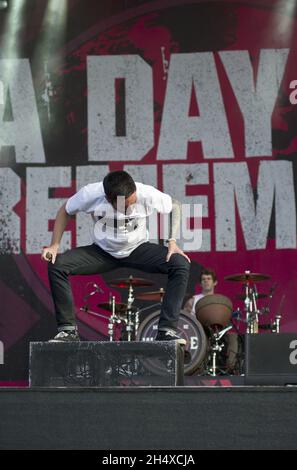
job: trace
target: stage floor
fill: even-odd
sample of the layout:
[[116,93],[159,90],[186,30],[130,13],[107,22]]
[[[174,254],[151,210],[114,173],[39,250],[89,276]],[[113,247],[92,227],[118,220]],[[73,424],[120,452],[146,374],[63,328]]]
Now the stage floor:
[[38,388],[32,389],[0,388],[0,449],[65,449],[156,450],[169,449],[188,450],[211,449],[297,449],[297,386],[280,387],[272,386],[237,386],[227,387],[188,386],[184,387],[128,387],[106,388]]

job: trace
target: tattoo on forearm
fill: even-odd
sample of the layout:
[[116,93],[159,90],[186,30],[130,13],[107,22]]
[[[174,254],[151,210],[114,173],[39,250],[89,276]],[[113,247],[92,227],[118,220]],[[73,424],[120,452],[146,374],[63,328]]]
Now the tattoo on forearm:
[[180,202],[174,199],[172,199],[172,212],[170,213],[169,224],[169,238],[175,238],[175,239],[179,238],[179,232],[181,217],[181,206]]

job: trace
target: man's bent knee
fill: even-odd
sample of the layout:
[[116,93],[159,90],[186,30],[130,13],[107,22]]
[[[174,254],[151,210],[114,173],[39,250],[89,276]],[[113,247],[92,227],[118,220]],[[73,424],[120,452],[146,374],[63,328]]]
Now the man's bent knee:
[[190,264],[188,260],[182,255],[178,253],[176,253],[172,255],[170,259],[172,267],[176,268],[180,268],[184,269],[188,271],[190,270]]

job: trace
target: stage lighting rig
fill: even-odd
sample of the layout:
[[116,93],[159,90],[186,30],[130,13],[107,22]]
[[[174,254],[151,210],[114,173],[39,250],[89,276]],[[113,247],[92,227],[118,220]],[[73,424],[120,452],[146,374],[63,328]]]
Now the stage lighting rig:
[[8,1],[6,0],[0,0],[0,10],[4,10],[8,8]]

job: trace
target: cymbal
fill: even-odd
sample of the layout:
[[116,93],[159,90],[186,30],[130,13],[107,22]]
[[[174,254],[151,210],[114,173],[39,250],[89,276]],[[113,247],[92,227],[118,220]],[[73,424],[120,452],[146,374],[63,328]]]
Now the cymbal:
[[233,281],[245,283],[253,281],[257,282],[270,279],[270,276],[268,275],[256,273],[252,273],[248,271],[244,271],[246,272],[242,274],[238,274],[227,276],[224,279],[228,281]]
[[161,288],[157,291],[145,292],[139,294],[134,298],[141,300],[152,300],[160,301],[162,300],[165,293],[165,289]]
[[[257,293],[255,297],[257,298],[255,299],[267,298],[268,296],[268,294]],[[245,294],[238,294],[240,295],[236,295],[236,298],[240,300],[245,300],[246,296]]]
[[112,287],[125,288],[129,288],[130,286],[141,287],[148,287],[154,284],[154,282],[150,281],[151,280],[140,278],[133,278],[133,276],[128,277],[130,278],[115,279],[110,281],[109,284]]
[[[118,315],[122,315],[126,313],[127,308],[127,304],[125,303],[115,303],[115,313]],[[97,307],[101,308],[105,310],[112,311],[112,304],[108,302],[102,302],[98,304],[97,303]],[[138,310],[134,307],[131,307],[132,312]]]

